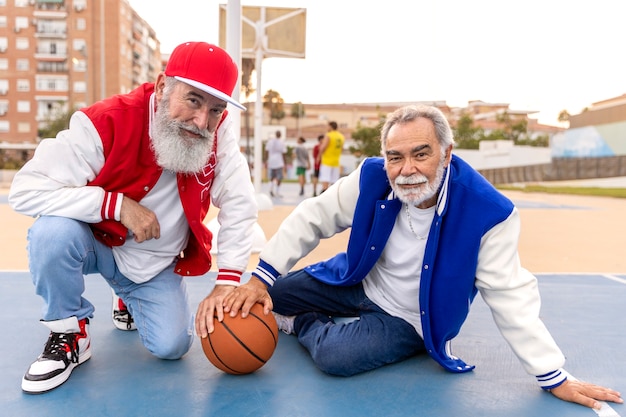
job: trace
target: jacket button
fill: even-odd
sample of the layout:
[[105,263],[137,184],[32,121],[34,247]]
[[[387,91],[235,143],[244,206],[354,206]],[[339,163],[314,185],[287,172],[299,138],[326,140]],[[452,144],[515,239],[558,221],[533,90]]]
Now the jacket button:
[[428,265],[424,265],[424,269],[428,270],[429,268],[429,266]]
[[370,249],[372,251],[373,251],[377,248],[375,246],[371,246]]
[[385,209],[386,207],[386,205],[385,204],[381,204],[381,209]]
[[144,191],[147,191],[145,192],[149,191],[149,187],[148,186],[144,186]]

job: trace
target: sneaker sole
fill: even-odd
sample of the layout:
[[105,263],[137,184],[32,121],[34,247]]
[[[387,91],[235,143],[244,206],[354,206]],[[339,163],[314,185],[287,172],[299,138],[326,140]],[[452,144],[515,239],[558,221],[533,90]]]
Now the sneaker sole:
[[44,380],[37,381],[26,379],[26,375],[23,377],[21,387],[23,391],[28,394],[41,394],[58,387],[68,380],[73,370],[80,365],[91,358],[91,348],[83,353],[83,355],[79,356],[79,363],[72,363],[61,373],[52,378]]

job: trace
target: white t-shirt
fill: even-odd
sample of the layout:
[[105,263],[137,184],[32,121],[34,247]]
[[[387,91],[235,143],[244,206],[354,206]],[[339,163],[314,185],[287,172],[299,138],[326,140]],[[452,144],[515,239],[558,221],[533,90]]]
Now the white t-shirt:
[[422,209],[409,205],[410,223],[405,204],[398,214],[393,230],[379,259],[363,281],[364,290],[368,298],[389,314],[403,319],[413,325],[420,336],[422,336],[419,297],[421,271],[426,242],[436,208],[436,205],[427,209]]
[[122,274],[134,282],[139,283],[146,282],[170,265],[187,245],[190,231],[188,223],[183,210],[178,191],[176,175],[170,171],[164,170],[155,186],[140,202],[143,206],[151,208],[158,218],[160,229],[160,238],[147,240],[138,244],[129,229],[127,238],[124,244],[120,246],[114,246],[112,250],[116,263]]
[[284,160],[283,155],[287,151],[285,143],[280,139],[276,138],[272,138],[268,140],[266,146],[266,150],[268,154],[268,158],[267,165],[268,169],[276,169],[284,167]]

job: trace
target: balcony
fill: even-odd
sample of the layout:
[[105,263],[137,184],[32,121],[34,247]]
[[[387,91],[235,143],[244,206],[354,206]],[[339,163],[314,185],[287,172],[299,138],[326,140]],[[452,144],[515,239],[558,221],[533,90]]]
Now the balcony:
[[64,0],[37,0],[35,5],[34,16],[39,17],[50,17],[63,18],[67,17],[67,11]]
[[56,62],[61,61],[65,61],[68,59],[67,50],[66,48],[41,47],[40,47],[38,47],[35,53],[35,58],[39,60],[46,61],[52,61]]
[[39,38],[58,39],[66,39],[67,35],[67,28],[56,28],[42,25],[38,25],[35,32],[35,37]]

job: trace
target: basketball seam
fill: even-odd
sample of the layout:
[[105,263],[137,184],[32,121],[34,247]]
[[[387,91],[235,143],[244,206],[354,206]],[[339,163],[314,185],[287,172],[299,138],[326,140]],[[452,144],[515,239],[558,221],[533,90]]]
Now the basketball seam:
[[253,316],[259,320],[269,331],[271,333],[274,340],[274,344],[276,347],[277,341],[277,333],[276,335],[271,327],[260,317],[254,313],[252,312],[248,313],[252,316]]
[[[223,327],[228,331],[238,344],[251,354],[254,357],[264,364],[266,363],[266,360],[265,360],[260,357],[254,352],[248,348],[248,346],[244,344],[242,340],[230,329],[226,323],[222,322]],[[258,320],[258,316],[254,315],[254,318],[255,316]]]
[[234,373],[241,374],[241,372],[234,369],[227,365],[220,357],[214,348],[214,346],[210,337],[208,339],[207,337],[211,350],[211,351],[215,357],[224,367],[229,369],[230,370]]

